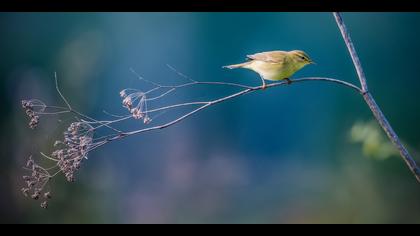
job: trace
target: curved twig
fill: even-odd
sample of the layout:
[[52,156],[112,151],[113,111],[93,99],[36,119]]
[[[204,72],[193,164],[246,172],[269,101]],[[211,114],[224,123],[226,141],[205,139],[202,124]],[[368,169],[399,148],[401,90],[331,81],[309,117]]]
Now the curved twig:
[[[201,102],[193,102],[177,104],[159,108],[153,110],[149,110],[149,112],[154,112],[183,106],[194,105],[202,105],[197,108],[173,120],[162,125],[155,126],[133,131],[118,134],[111,137],[108,136],[104,143],[99,144],[94,148],[97,148],[109,142],[120,139],[137,134],[166,128],[176,124],[189,117],[211,106],[246,94],[264,89],[264,86],[258,86],[254,87],[249,87],[236,93],[220,98],[214,100]],[[292,84],[295,83],[313,81],[319,81],[337,84],[350,88],[358,92],[358,93],[362,93],[361,89],[355,85],[341,80],[329,78],[319,77],[308,77],[306,78],[302,78],[291,80]],[[280,86],[289,84],[287,82],[281,81],[282,82],[277,82],[266,85],[266,89]],[[224,84],[224,82],[218,82],[217,85]],[[195,83],[187,83],[191,85]],[[230,83],[225,84],[230,86]]]
[[69,103],[66,99],[61,92],[59,88],[58,83],[57,73],[55,72],[54,71],[55,83],[56,89],[58,93],[65,103],[70,111],[72,110],[72,108]]

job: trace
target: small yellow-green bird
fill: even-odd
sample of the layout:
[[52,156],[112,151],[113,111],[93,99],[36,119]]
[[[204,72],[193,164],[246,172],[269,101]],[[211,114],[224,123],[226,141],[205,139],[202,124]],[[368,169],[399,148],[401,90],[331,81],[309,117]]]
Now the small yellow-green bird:
[[261,78],[262,82],[263,89],[267,88],[265,80],[276,81],[285,79],[290,84],[291,82],[289,78],[291,76],[296,72],[308,64],[315,64],[304,51],[298,50],[293,50],[291,51],[271,51],[258,53],[251,55],[247,55],[247,60],[249,61],[243,63],[225,66],[223,68],[233,69],[238,68],[244,68],[252,70],[259,74]]

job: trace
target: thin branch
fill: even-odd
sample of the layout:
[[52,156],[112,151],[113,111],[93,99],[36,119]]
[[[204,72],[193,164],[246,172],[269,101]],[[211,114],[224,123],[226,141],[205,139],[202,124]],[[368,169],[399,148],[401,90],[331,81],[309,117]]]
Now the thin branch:
[[367,85],[365,76],[359,59],[346,27],[340,13],[336,12],[333,14],[335,18],[337,24],[340,30],[351,57],[359,78],[362,88],[362,93],[363,97],[373,114],[375,118],[386,133],[388,137],[398,150],[402,158],[405,162],[418,181],[420,183],[420,169],[417,164],[403,144],[389,123],[385,116],[369,91]]
[[[72,108],[67,100],[63,95],[59,88],[58,83],[57,73],[55,71],[54,73],[56,89],[58,93],[68,107],[68,111],[87,119],[100,123],[104,126],[116,132],[121,132],[119,133],[123,132],[119,130],[108,125],[109,124],[104,124],[99,121],[81,113],[73,109]],[[62,108],[60,107],[53,107],[55,108]],[[64,112],[59,112],[62,113],[66,113]],[[55,113],[58,114],[60,113]],[[50,106],[52,107],[54,106]]]
[[155,82],[147,80],[143,77],[138,74],[133,68],[129,68],[129,69],[133,74],[137,76],[139,80],[142,80],[146,82],[156,86],[156,87],[160,87],[161,85]]
[[306,78],[294,79],[293,82],[297,82],[314,81],[320,81],[334,83],[348,87],[360,93],[363,93],[361,88],[351,83],[344,81],[336,79],[331,78],[317,77],[310,77]]
[[198,82],[185,75],[177,70],[172,66],[168,64],[166,64],[167,67],[181,77],[186,79],[190,81],[191,82]]
[[57,73],[55,71],[54,73],[55,81],[56,89],[60,96],[63,100],[67,106],[70,111],[72,110],[72,109],[69,103],[66,99],[61,92],[59,88],[58,83]]
[[37,114],[42,115],[57,115],[62,114],[69,113],[72,111],[66,110],[65,111],[51,112],[37,112]]
[[[160,129],[163,129],[176,124],[189,117],[211,106],[243,95],[261,90],[263,90],[263,86],[259,86],[255,87],[248,87],[243,90],[238,92],[224,97],[209,101],[197,102],[192,102],[176,104],[147,111],[152,112],[160,111],[177,107],[192,105],[202,105],[197,108],[165,124],[156,126],[133,131],[119,134],[107,139],[105,142],[95,147],[96,148],[105,144],[108,142],[121,139],[129,136],[142,133]],[[291,80],[293,84],[294,83],[313,81],[320,81],[338,84],[352,89],[359,93],[362,92],[360,88],[350,83],[336,79],[319,77],[309,77],[307,78],[303,78]],[[280,86],[289,84],[286,82],[282,81],[269,84],[265,87],[266,89]],[[224,84],[224,82],[219,82],[218,85]],[[226,83],[226,85],[230,85],[230,83]],[[190,85],[193,83],[189,83]]]
[[349,34],[342,18],[340,13],[336,12],[333,13],[334,16],[341,33],[349,52],[356,70],[362,89],[364,93],[368,92],[368,88],[365,75],[360,61],[353,44]]
[[403,145],[398,136],[391,126],[383,113],[370,93],[363,94],[364,99],[373,113],[376,119],[387,135],[388,137],[398,150],[401,156],[418,181],[420,183],[420,169],[417,164],[404,145]]
[[[146,79],[138,74],[134,69],[130,68],[130,71],[138,77],[139,79],[151,84],[155,86],[156,87],[151,90],[147,92],[149,93],[156,90],[160,88],[166,88],[173,89],[187,87],[193,85],[218,85],[231,86],[241,88],[251,88],[251,86],[249,86],[241,84],[226,82],[200,81],[194,80],[190,78],[178,71],[173,67],[168,64],[167,65],[168,67],[178,75],[190,81],[187,83],[176,85],[163,85]],[[133,89],[131,90],[135,90],[137,89]]]
[[[162,111],[179,107],[194,105],[202,105],[197,108],[179,117],[164,124],[123,133],[114,134],[108,135],[95,139],[95,141],[101,140],[89,149],[89,152],[94,150],[112,141],[123,139],[123,138],[142,133],[167,128],[178,123],[199,112],[211,106],[249,93],[265,89],[261,86],[253,87],[241,85],[238,86],[235,84],[224,82],[193,82],[179,85],[173,87],[177,88],[190,86],[198,84],[219,85],[236,86],[244,89],[236,93],[220,98],[214,100],[197,102],[189,102],[171,105],[163,107],[153,109],[146,111],[149,113],[153,112]],[[350,88],[358,93],[362,93],[361,89],[355,85],[341,80],[329,78],[319,77],[308,77],[306,78],[301,78],[292,80],[291,79],[292,83],[296,83],[314,81],[318,81],[341,85],[345,87]],[[265,87],[267,89],[284,85],[288,85],[287,82],[282,81],[269,84]]]
[[41,155],[47,159],[51,160],[56,162],[60,160],[50,157],[42,152],[40,152]]
[[124,132],[111,126],[108,124],[114,123],[113,121],[107,122],[109,123],[101,121],[100,121],[88,116],[81,113],[75,110],[71,110],[71,112],[85,119],[87,119],[97,123],[100,123],[101,125],[106,127],[116,132],[120,133]]
[[153,113],[155,112],[162,111],[174,108],[182,107],[186,106],[201,105],[206,104],[209,102],[207,101],[201,101],[197,102],[190,102],[175,104],[167,106],[157,108],[149,110],[148,109],[148,113]]
[[105,110],[103,110],[103,113],[116,118],[121,118],[125,116],[117,115],[113,114]]

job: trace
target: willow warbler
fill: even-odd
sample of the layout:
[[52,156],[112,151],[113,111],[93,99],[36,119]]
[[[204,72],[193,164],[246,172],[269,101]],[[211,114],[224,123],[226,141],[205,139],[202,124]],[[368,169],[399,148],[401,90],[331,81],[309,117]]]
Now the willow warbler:
[[252,70],[259,74],[262,81],[262,88],[265,89],[266,85],[265,80],[276,81],[285,79],[290,85],[289,77],[306,65],[309,64],[315,64],[309,57],[306,53],[300,50],[295,50],[291,51],[271,51],[258,53],[251,55],[247,55],[247,60],[249,61],[243,63],[225,66],[223,68],[233,69],[238,68],[244,68]]

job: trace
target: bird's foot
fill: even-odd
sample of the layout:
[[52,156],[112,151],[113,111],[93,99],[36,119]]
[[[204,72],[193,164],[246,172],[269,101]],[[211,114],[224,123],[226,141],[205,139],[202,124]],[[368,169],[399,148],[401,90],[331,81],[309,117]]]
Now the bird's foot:
[[263,83],[261,87],[262,90],[265,90],[267,87],[266,83]]
[[292,84],[292,80],[288,79],[290,78],[285,78],[285,80],[286,80],[288,85]]

